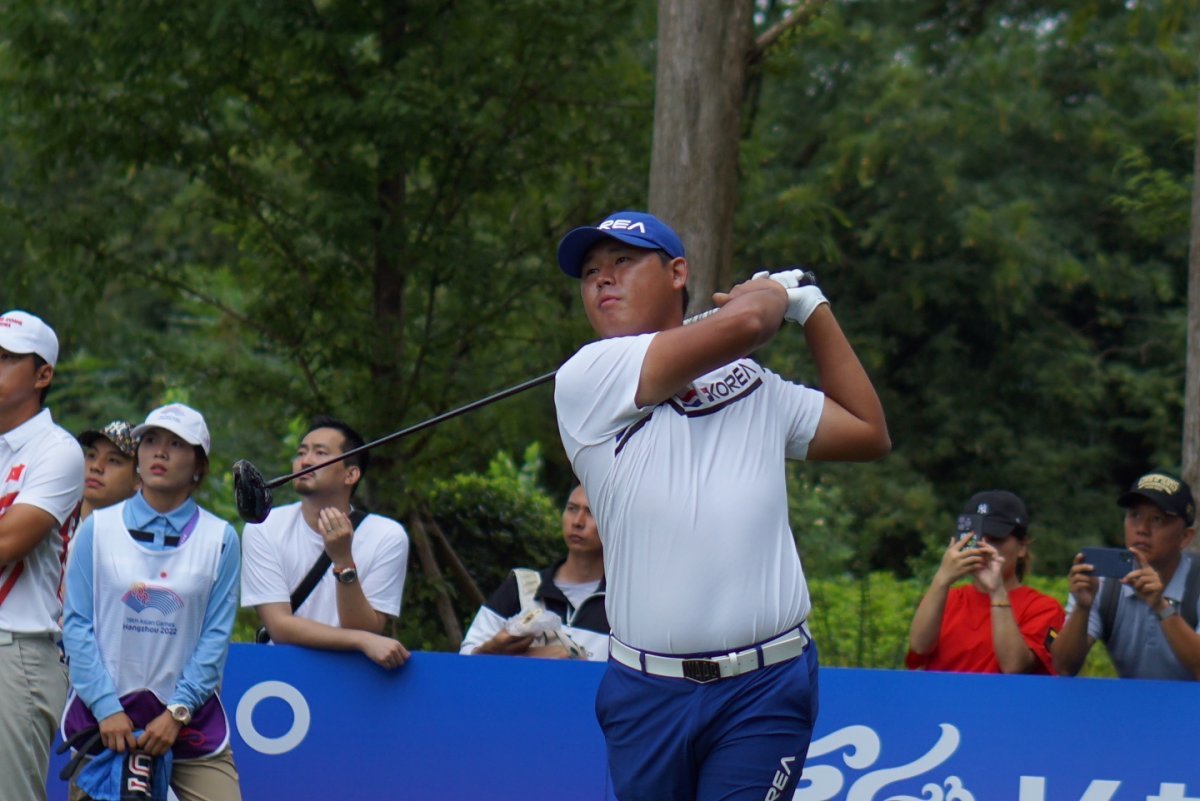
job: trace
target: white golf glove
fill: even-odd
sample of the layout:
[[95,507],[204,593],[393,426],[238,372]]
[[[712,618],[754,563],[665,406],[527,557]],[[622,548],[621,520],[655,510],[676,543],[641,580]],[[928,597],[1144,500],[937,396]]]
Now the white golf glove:
[[829,303],[817,285],[800,286],[800,282],[806,273],[803,269],[792,269],[773,273],[761,271],[753,275],[752,279],[768,278],[777,282],[787,290],[788,298],[788,307],[783,319],[799,323],[802,327],[819,305]]

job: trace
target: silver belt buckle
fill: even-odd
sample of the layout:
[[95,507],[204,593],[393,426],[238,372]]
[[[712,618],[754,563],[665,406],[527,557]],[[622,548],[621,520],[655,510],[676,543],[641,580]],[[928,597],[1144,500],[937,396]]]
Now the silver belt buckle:
[[684,678],[700,684],[707,684],[720,678],[720,667],[715,661],[704,659],[684,659],[682,663],[682,670]]

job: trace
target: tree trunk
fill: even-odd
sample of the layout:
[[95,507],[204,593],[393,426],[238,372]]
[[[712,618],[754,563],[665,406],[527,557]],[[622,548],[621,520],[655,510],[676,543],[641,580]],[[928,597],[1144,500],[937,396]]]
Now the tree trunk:
[[[379,153],[377,172],[375,179],[374,254],[371,279],[374,332],[369,353],[371,389],[361,395],[366,418],[360,422],[361,430],[376,432],[389,430],[403,414],[405,405],[402,395],[405,343],[406,233],[406,157],[398,137],[376,142]],[[381,4],[380,51],[380,72],[389,75],[397,73],[404,56],[406,30],[407,2],[384,0]],[[401,486],[403,460],[395,449],[384,448],[373,453],[372,481],[381,485]]]
[[[1188,300],[1186,367],[1182,460],[1183,477],[1196,492],[1200,492],[1200,101],[1198,107],[1193,170],[1194,175],[1191,207]],[[1193,549],[1200,550],[1200,544],[1193,542]]]
[[690,269],[691,312],[709,308],[714,289],[728,289],[732,277],[733,227],[737,188],[737,162],[747,58],[753,47],[753,0],[660,0],[658,11],[658,53],[654,123],[649,192],[649,210],[672,226],[683,240]]
[[410,515],[408,528],[412,544],[423,569],[436,591],[436,600],[435,604],[439,618],[448,637],[456,646],[463,640],[463,633],[455,612],[452,601],[446,589],[444,578],[433,551],[432,545],[419,514]]

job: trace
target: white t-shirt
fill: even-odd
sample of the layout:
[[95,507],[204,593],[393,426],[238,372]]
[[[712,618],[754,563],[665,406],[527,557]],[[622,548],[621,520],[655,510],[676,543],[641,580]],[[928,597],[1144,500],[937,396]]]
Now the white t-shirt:
[[54,424],[49,409],[44,409],[28,421],[0,436],[0,517],[15,505],[25,504],[44,510],[54,517],[59,525],[49,529],[34,550],[21,561],[0,566],[0,630],[29,633],[58,631],[60,611],[59,589],[65,558],[64,533],[82,496],[84,475],[84,461],[81,447],[68,432]]
[[[273,509],[263,524],[246,524],[242,534],[243,563],[241,602],[243,606],[256,606],[267,603],[289,602],[292,593],[312,567],[324,547],[321,535],[308,526],[302,514],[300,502]],[[409,550],[408,536],[399,522],[372,513],[354,532],[351,549],[359,581],[371,607],[384,614],[399,617]],[[326,572],[305,601],[296,612],[297,616],[336,627],[340,625],[336,599],[336,581],[331,569]]]
[[604,547],[608,616],[614,636],[635,648],[662,653],[685,654],[731,650],[769,639],[803,622],[810,608],[807,586],[788,521],[784,458],[804,458],[820,419],[824,395],[818,391],[788,382],[749,359],[739,360],[697,379],[690,389],[653,408],[639,409],[634,401],[644,357],[654,334],[602,340],[585,346],[561,367],[556,377],[555,398],[560,434],[567,454],[588,495]]

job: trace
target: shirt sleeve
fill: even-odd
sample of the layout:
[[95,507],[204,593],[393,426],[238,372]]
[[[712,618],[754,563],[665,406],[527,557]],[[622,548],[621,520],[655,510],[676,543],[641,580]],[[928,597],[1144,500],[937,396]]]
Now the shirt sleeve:
[[611,439],[630,424],[647,413],[634,402],[646,353],[655,334],[643,335],[608,339],[586,345],[561,367],[556,376],[554,396],[560,431],[568,457],[571,461],[582,447],[597,445]]
[[815,435],[823,413],[825,397],[823,392],[806,386],[785,380],[767,369],[765,378],[770,384],[778,413],[782,420],[786,421],[786,439],[785,454],[787,458],[801,460],[806,458],[808,448]]
[[54,441],[52,446],[37,451],[27,470],[27,474],[13,503],[30,505],[43,510],[52,515],[61,526],[82,498],[84,474],[84,461],[82,451],[78,444],[65,439],[61,441]]
[[229,647],[238,606],[238,589],[241,567],[241,555],[237,533],[227,524],[216,577],[195,651],[185,666],[168,703],[182,703],[194,712],[215,692],[220,683]]
[[364,565],[360,572],[363,592],[373,609],[383,614],[398,617],[401,609],[409,552],[409,538],[402,526],[395,521],[382,519],[388,529],[380,534],[378,545],[368,565]]
[[277,549],[271,547],[266,532],[258,525],[248,524],[244,527],[241,542],[243,557],[241,584],[242,606],[252,607],[267,603],[290,602],[291,591],[280,563]]
[[67,657],[71,682],[76,693],[99,721],[123,710],[115,685],[101,661],[94,628],[94,517],[89,517],[81,525],[76,535],[66,576],[66,596],[64,602],[63,643]]
[[1038,661],[1040,668],[1037,672],[1055,676],[1052,657],[1049,649],[1052,642],[1052,633],[1056,634],[1062,630],[1065,618],[1062,606],[1054,598],[1038,593],[1022,611],[1018,626],[1023,639]]
[[485,605],[480,608],[465,636],[461,644],[459,653],[465,655],[471,655],[475,649],[492,638],[504,627],[506,619]]

